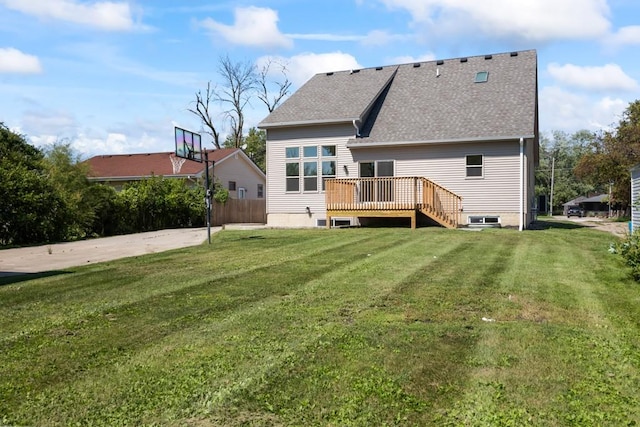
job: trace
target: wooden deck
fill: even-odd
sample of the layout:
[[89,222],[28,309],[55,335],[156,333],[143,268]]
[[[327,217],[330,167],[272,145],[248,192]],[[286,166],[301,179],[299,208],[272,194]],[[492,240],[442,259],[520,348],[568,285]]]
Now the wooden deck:
[[415,229],[417,216],[420,212],[446,228],[457,228],[460,221],[460,213],[462,206],[462,198],[454,193],[435,183],[423,177],[381,177],[377,178],[350,178],[330,179],[326,180],[326,197],[327,227],[331,227],[331,218],[336,217],[407,217],[411,219],[411,227]]

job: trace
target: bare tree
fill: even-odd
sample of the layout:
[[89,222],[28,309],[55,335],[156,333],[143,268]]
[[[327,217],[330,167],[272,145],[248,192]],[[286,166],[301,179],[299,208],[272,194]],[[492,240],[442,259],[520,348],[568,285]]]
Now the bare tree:
[[220,58],[219,73],[224,80],[224,84],[220,91],[218,99],[221,104],[230,107],[223,112],[229,121],[231,129],[231,138],[234,147],[239,148],[243,143],[244,111],[246,106],[255,92],[256,83],[255,66],[249,62],[232,62],[228,56]]
[[[287,76],[285,66],[270,59],[258,72],[256,66],[249,62],[233,62],[227,55],[220,58],[219,62],[218,73],[221,78],[220,85],[213,87],[208,82],[205,94],[200,91],[196,93],[195,108],[187,109],[200,118],[205,128],[205,132],[212,137],[215,148],[220,149],[223,145],[238,148],[243,146],[244,140],[243,131],[245,123],[245,117],[244,112],[252,97],[257,96],[267,107],[270,113],[274,110],[289,92],[291,84]],[[211,112],[212,103],[221,105],[223,109],[222,113],[230,128],[230,134],[224,142],[220,141],[220,126],[216,127]],[[273,66],[278,66],[283,76],[283,80],[273,80],[268,77]],[[268,89],[274,84],[277,88],[277,92],[271,94]]]
[[[257,74],[257,96],[267,107],[270,114],[288,94],[292,83],[288,79],[286,66],[270,58],[268,60]],[[268,79],[271,69],[274,65],[280,68],[280,72],[284,76],[282,81]],[[268,87],[270,83],[277,85],[277,90],[270,98],[270,94]]]
[[196,94],[196,104],[195,109],[189,107],[187,110],[199,117],[206,128],[205,132],[213,138],[213,143],[216,149],[221,148],[220,141],[220,131],[217,129],[210,112],[210,108],[211,102],[216,102],[219,98],[215,88],[211,88],[211,82],[208,82],[206,92],[204,96],[200,90]]

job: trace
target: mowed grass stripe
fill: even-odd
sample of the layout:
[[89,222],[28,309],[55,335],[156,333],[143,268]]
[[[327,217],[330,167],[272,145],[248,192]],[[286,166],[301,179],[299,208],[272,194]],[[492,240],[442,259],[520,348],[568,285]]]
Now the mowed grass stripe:
[[[468,364],[474,367],[465,386],[465,395],[450,408],[443,409],[435,422],[444,425],[576,425],[622,425],[638,417],[638,401],[630,384],[638,385],[637,368],[632,369],[637,377],[627,385],[625,378],[634,378],[628,374],[609,382],[613,370],[612,361],[617,359],[618,344],[612,345],[606,310],[593,292],[603,285],[597,280],[600,260],[607,253],[600,234],[585,234],[555,235],[543,246],[538,239],[526,239],[527,252],[543,250],[551,270],[534,272],[528,265],[535,259],[523,256],[518,257],[517,268],[524,273],[517,287],[505,282],[504,289],[510,294],[505,309],[496,316],[498,322],[487,324],[482,330],[476,353]],[[573,245],[584,245],[585,251],[561,251]],[[583,272],[578,279],[572,271]],[[607,404],[607,395],[614,396],[611,402]],[[610,390],[607,383],[616,384]],[[627,367],[620,369],[629,374]]]
[[[365,244],[368,236],[353,234],[345,235],[343,239],[336,239],[324,230],[309,233],[307,241],[294,237],[288,242],[291,232],[280,235],[273,230],[262,230],[249,235],[231,231],[215,236],[211,246],[203,246],[144,256],[145,263],[141,264],[138,257],[119,261],[114,268],[110,263],[78,269],[73,281],[64,275],[34,282],[28,293],[20,292],[21,284],[0,288],[0,308],[4,314],[0,324],[2,333],[0,341],[13,339],[23,334],[33,334],[60,326],[73,319],[81,323],[85,317],[98,313],[107,313],[120,306],[193,286],[198,286],[204,282],[245,274],[267,267],[275,268],[278,264],[326,251],[337,250],[341,247],[359,242]],[[261,254],[252,258],[245,255],[252,252]]]
[[[0,414],[9,414],[4,423],[54,425],[79,423],[85,425],[522,425],[618,425],[640,420],[633,390],[638,386],[640,367],[631,343],[637,342],[639,301],[631,297],[635,288],[616,259],[606,258],[607,237],[584,230],[553,230],[519,233],[507,230],[486,230],[481,233],[441,230],[370,229],[366,230],[296,231],[291,239],[312,241],[318,232],[335,237],[335,251],[299,250],[307,255],[281,263],[277,250],[262,260],[270,242],[245,233],[219,236],[228,239],[218,244],[218,255],[233,263],[239,275],[220,276],[218,299],[229,296],[220,311],[210,310],[216,280],[203,279],[198,283],[146,299],[150,311],[157,304],[164,331],[152,329],[153,315],[141,313],[144,300],[122,305],[120,315],[93,330],[102,335],[115,328],[117,340],[104,335],[103,349],[122,338],[120,321],[142,326],[136,339],[144,343],[82,370],[27,396],[22,404],[0,405]],[[237,260],[240,253],[281,270],[282,275],[261,267],[247,272]],[[558,275],[577,268],[591,270],[586,286]],[[18,389],[12,384],[0,382],[0,399]],[[184,299],[182,315],[165,303]],[[273,230],[273,240],[287,241],[287,232]],[[568,255],[574,241],[589,247]],[[168,280],[155,276],[155,287],[171,286]],[[204,266],[213,260],[206,253],[196,255]],[[615,299],[608,295],[608,288],[616,289]],[[481,317],[493,317],[497,322],[483,322]]]
[[[368,250],[380,248],[379,244],[394,245],[398,243],[396,238],[385,240],[383,234],[373,241],[356,236],[352,254],[348,255],[340,249],[349,244],[349,238],[321,250],[315,249],[305,256],[299,253],[294,257],[285,258],[279,257],[279,264],[256,268],[233,275],[210,280],[204,279],[198,283],[133,303],[112,307],[109,312],[88,316],[61,329],[48,330],[39,335],[23,336],[11,346],[16,354],[26,355],[37,361],[35,368],[27,373],[12,369],[12,363],[6,366],[7,374],[3,375],[8,382],[21,382],[29,388],[41,389],[49,384],[56,384],[76,371],[82,373],[103,365],[109,365],[140,350],[173,333],[181,333],[192,325],[212,320],[216,321],[224,317],[230,309],[239,310],[243,307],[274,295],[285,295],[306,282],[320,276],[330,269],[363,257]],[[70,353],[76,357],[67,357],[62,365],[56,363]],[[342,254],[339,258],[335,256],[336,251]],[[24,376],[21,380],[14,375]],[[294,273],[304,271],[304,275]],[[165,282],[172,280],[167,276]]]

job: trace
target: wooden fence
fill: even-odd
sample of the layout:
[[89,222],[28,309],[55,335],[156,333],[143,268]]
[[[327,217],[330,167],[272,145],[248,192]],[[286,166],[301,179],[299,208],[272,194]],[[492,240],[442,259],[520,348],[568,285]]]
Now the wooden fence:
[[217,226],[234,223],[253,223],[266,224],[266,203],[265,199],[228,199],[225,204],[215,203],[213,205],[212,225]]

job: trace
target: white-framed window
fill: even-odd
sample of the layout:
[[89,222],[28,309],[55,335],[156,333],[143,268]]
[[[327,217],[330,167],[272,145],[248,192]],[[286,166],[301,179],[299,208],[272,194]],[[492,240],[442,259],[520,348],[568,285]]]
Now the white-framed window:
[[466,155],[466,178],[484,178],[484,155],[474,154],[476,155]]
[[303,165],[304,181],[304,191],[310,191],[315,192],[318,188],[318,161],[305,161]]
[[286,162],[286,192],[299,192],[300,188],[299,186],[300,178],[300,166],[299,162]]
[[[285,148],[285,163],[286,169],[285,173],[286,187],[286,192],[316,192],[325,190],[325,179],[336,178],[337,162],[335,145],[312,145],[300,147],[294,146]],[[302,186],[299,184],[302,180]]]
[[243,187],[239,187],[238,189],[238,193],[237,195],[238,199],[246,199],[247,189]]

